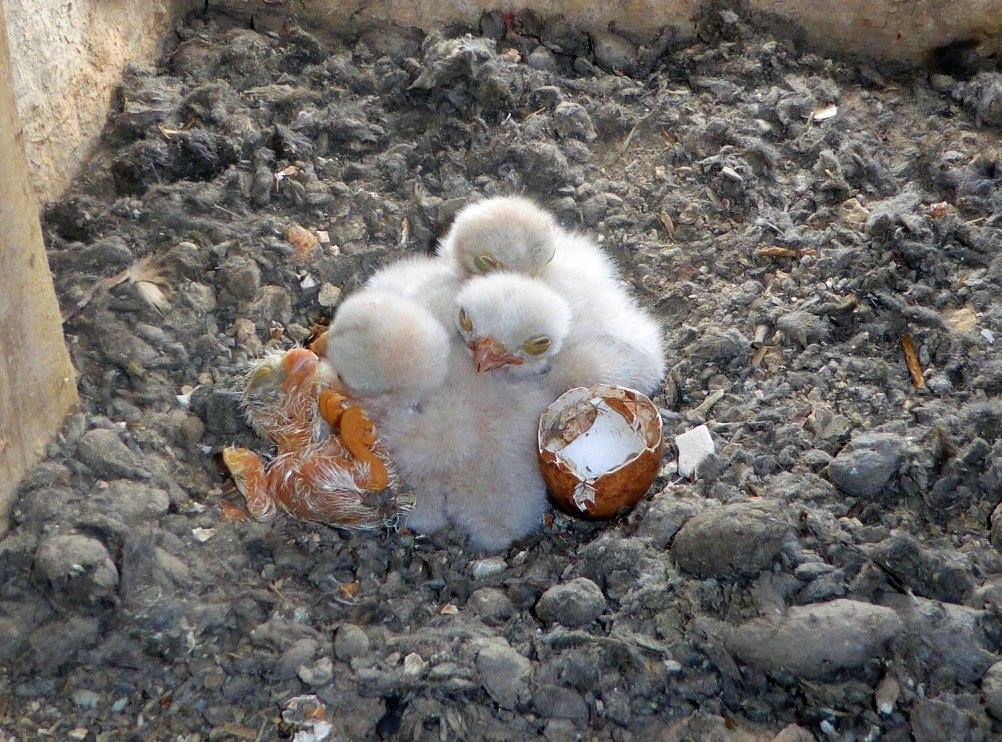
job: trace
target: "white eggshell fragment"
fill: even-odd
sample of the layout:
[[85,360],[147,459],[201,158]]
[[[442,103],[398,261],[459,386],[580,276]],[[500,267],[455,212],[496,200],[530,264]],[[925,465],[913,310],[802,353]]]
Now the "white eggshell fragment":
[[701,425],[675,437],[675,441],[679,452],[678,467],[678,474],[689,479],[694,478],[700,464],[711,454],[715,453],[715,446],[707,426]]

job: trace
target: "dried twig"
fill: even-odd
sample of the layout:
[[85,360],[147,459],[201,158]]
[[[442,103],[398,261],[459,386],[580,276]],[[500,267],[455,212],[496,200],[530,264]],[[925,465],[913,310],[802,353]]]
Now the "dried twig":
[[913,384],[917,390],[925,389],[926,385],[916,349],[910,335],[904,334],[902,337],[902,344],[906,362]]
[[700,405],[692,410],[692,413],[701,416],[705,416],[714,405],[723,397],[725,393],[723,389],[717,389],[717,390],[708,395]]
[[761,364],[768,351],[768,346],[765,345],[765,341],[768,335],[770,329],[769,325],[764,323],[756,326],[755,334],[751,343],[751,348],[755,351],[751,363],[751,368],[756,368]]
[[620,157],[624,156],[633,139],[639,128],[643,125],[654,115],[656,111],[652,111],[640,118],[628,134],[622,146]]
[[780,246],[765,246],[756,249],[756,255],[760,257],[785,258],[797,258],[807,256],[817,256],[817,251],[810,248],[799,249]]

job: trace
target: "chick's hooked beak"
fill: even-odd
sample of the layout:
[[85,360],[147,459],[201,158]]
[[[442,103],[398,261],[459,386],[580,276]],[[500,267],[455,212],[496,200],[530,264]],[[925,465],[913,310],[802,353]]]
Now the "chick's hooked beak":
[[509,365],[521,365],[524,361],[519,357],[509,354],[501,344],[492,337],[485,337],[469,343],[469,347],[473,354],[476,373],[482,373]]
[[283,391],[287,392],[292,389],[298,387],[317,371],[318,359],[314,353],[304,348],[294,348],[286,353],[282,361],[284,376],[282,387]]

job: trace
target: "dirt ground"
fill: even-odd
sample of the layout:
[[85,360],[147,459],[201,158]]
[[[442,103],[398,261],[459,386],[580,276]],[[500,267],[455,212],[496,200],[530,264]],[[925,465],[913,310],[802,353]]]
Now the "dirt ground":
[[[130,68],[103,143],[64,199],[47,209],[43,226],[84,403],[22,486],[11,529],[0,544],[0,729],[13,738],[176,740],[355,739],[984,740],[1002,735],[1002,664],[996,664],[1002,622],[1002,516],[991,522],[1002,495],[1002,147],[1002,78],[976,50],[950,49],[936,70],[895,71],[823,58],[754,30],[735,12],[709,12],[692,44],[665,37],[642,48],[614,34],[588,37],[555,20],[489,15],[478,29],[451,29],[442,36],[384,28],[325,36],[293,26],[252,30],[223,17],[193,18],[179,29],[176,48],[156,69]],[[666,466],[647,500],[625,519],[591,525],[562,516],[497,558],[397,530],[356,534],[284,519],[267,526],[235,517],[239,498],[212,459],[225,443],[267,449],[242,420],[238,392],[245,369],[267,348],[289,348],[332,314],[336,297],[397,256],[429,251],[459,208],[480,195],[530,193],[614,253],[642,301],[665,322],[671,372],[657,397],[669,438],[704,421],[694,410],[715,390],[723,394],[705,416],[718,446],[695,482],[682,481]],[[149,256],[159,264],[169,305],[162,314],[142,300],[149,284],[97,285]],[[330,238],[306,261],[285,240],[293,224]],[[920,390],[906,367],[906,338],[916,350]],[[310,720],[306,694],[326,705],[320,726]]]

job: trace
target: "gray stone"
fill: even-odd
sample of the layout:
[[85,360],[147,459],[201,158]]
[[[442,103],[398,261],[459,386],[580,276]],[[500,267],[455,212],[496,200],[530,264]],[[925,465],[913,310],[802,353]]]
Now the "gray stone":
[[959,682],[973,684],[978,682],[997,659],[986,623],[990,624],[990,614],[986,611],[955,604],[896,594],[885,594],[881,600],[883,605],[895,610],[907,629],[912,649],[926,666],[950,669]]
[[879,565],[899,578],[906,585],[920,596],[955,603],[961,603],[973,588],[971,576],[973,569],[970,561],[963,553],[950,549],[925,549],[911,535],[896,533],[875,544],[865,546],[866,553]]
[[1002,73],[985,71],[977,74],[968,85],[964,98],[966,104],[973,109],[980,123],[990,126],[1002,127]]
[[335,653],[338,658],[345,661],[368,654],[370,650],[370,641],[366,633],[357,625],[345,623],[340,626],[335,637],[334,646]]
[[586,653],[572,650],[564,653],[562,665],[561,678],[565,683],[582,691],[592,691],[598,689],[602,679],[602,665],[601,658],[592,653]]
[[82,708],[91,709],[96,708],[100,700],[101,696],[97,693],[91,690],[85,689],[77,689],[72,694],[72,699],[75,705]]
[[962,740],[966,742],[980,742],[986,739],[989,726],[988,720],[984,713],[976,713],[958,703],[959,697],[952,694],[943,694],[933,698],[924,698],[917,701],[911,711],[909,718],[912,734],[915,742],[943,742],[947,740]]
[[807,729],[795,724],[789,724],[780,731],[770,742],[814,742],[814,737]]
[[833,482],[841,489],[853,495],[861,497],[872,497],[880,493],[898,470],[904,458],[906,442],[896,435],[883,433],[871,433],[858,436],[836,456],[829,466],[829,471]]
[[92,267],[120,270],[132,264],[136,258],[120,236],[110,236],[100,240],[80,250],[80,259]]
[[606,600],[600,588],[592,581],[586,578],[577,578],[567,583],[551,587],[541,596],[536,606],[536,615],[546,623],[556,623],[571,628],[586,626],[594,621],[605,610]]
[[929,75],[929,81],[932,88],[941,93],[948,94],[957,83],[955,79],[949,75],[937,73],[934,73]]
[[735,329],[731,329],[723,332],[711,329],[693,343],[690,349],[690,357],[695,360],[714,364],[724,367],[732,363],[744,363],[750,353],[750,343],[744,335]]
[[93,538],[77,534],[56,535],[48,537],[40,543],[35,555],[34,572],[36,578],[46,589],[54,603],[67,606],[74,605],[102,606],[114,604],[119,583],[118,571],[108,551],[101,542]]
[[542,71],[557,72],[557,62],[553,53],[544,46],[539,45],[528,56],[527,63],[530,68]]
[[831,565],[821,562],[807,562],[797,566],[794,573],[796,578],[803,581],[811,581],[831,572],[836,568]]
[[837,414],[827,407],[819,404],[815,406],[807,421],[807,426],[815,435],[818,439],[825,440],[832,438],[837,438],[849,431],[851,424],[846,416]]
[[991,714],[998,719],[1002,719],[1002,660],[992,665],[984,675],[981,682],[982,695],[985,704]]
[[333,664],[330,657],[322,657],[314,663],[310,665],[300,665],[297,669],[297,674],[301,681],[314,687],[328,684],[333,678]]
[[702,500],[677,498],[670,491],[654,496],[647,511],[639,524],[637,535],[651,539],[651,545],[661,549],[667,547],[678,532],[687,521],[705,508],[705,504]]
[[581,206],[582,217],[585,223],[590,226],[596,226],[604,216],[608,208],[608,200],[604,194],[596,194],[583,202]]
[[672,551],[680,566],[686,571],[703,578],[738,575],[751,576],[770,565],[790,532],[790,525],[783,517],[778,506],[763,502],[742,502],[703,511],[690,519],[679,531],[672,544]]
[[51,676],[57,674],[62,667],[76,658],[82,651],[96,644],[101,632],[101,626],[97,617],[71,615],[66,617],[47,622],[33,631],[28,637],[27,666],[42,676]]
[[989,575],[981,585],[972,591],[971,597],[964,603],[976,608],[983,608],[1002,615],[1002,575],[996,574],[994,575]]
[[1002,501],[994,509],[990,518],[990,530],[989,535],[990,541],[996,550],[1002,551]]
[[476,667],[480,677],[481,683],[490,696],[503,708],[513,709],[518,705],[527,702],[530,696],[530,683],[532,675],[532,665],[529,660],[519,654],[506,642],[502,640],[480,650],[476,658]]
[[852,600],[839,599],[830,602],[791,607],[781,616],[756,619],[737,626],[707,622],[710,634],[718,634],[727,648],[745,663],[759,670],[769,672],[786,672],[805,678],[820,677],[839,670],[858,667],[881,654],[885,645],[903,630],[903,622],[892,609]]
[[252,312],[253,316],[261,320],[278,322],[284,325],[290,323],[292,319],[292,302],[289,292],[281,286],[269,285],[263,287],[259,293],[259,297],[254,304]]
[[109,512],[127,524],[139,521],[151,519],[169,510],[170,500],[166,492],[135,481],[127,480],[111,481],[106,492],[97,494],[98,499],[104,500]]
[[504,559],[497,557],[490,557],[470,562],[469,567],[475,579],[480,580],[503,572],[508,566]]
[[257,295],[260,288],[260,270],[254,260],[241,256],[234,256],[227,259],[219,268],[218,275],[223,286],[236,298],[240,300],[253,300]]
[[308,637],[297,640],[282,653],[276,664],[276,675],[283,679],[294,677],[300,674],[300,669],[307,669],[312,665],[319,650],[319,642],[314,638]]
[[927,381],[928,388],[934,393],[941,396],[947,396],[953,393],[954,389],[954,385],[946,375],[942,374],[936,374]]
[[114,431],[104,428],[96,428],[87,432],[82,436],[78,446],[79,458],[99,476],[107,478],[125,478],[150,479],[149,473],[141,468],[137,457],[120,439]]
[[543,736],[547,742],[576,742],[580,736],[577,732],[573,723],[566,719],[549,719],[546,724],[543,731]]
[[585,108],[579,104],[565,101],[558,104],[554,110],[553,115],[554,125],[558,133],[563,137],[573,137],[585,141],[592,141],[596,136],[593,124],[590,116]]
[[177,538],[171,533],[154,529],[147,529],[131,534],[123,549],[122,566],[122,592],[123,605],[132,612],[152,618],[156,622],[162,619],[168,622],[181,619],[181,615],[168,615],[170,611],[164,610],[169,598],[190,587],[190,572],[187,564],[172,553],[170,549],[177,550],[181,548]]
[[596,63],[603,68],[614,71],[630,73],[638,71],[638,64],[637,49],[632,43],[618,35],[608,32],[597,32],[592,35],[593,52]]
[[500,623],[511,617],[515,612],[515,608],[512,602],[503,591],[493,588],[480,588],[472,593],[468,603],[481,619],[490,624]]
[[832,333],[832,324],[827,318],[820,317],[807,311],[798,310],[781,315],[777,321],[777,328],[804,347],[814,343],[824,343],[831,339]]
[[581,694],[571,689],[555,685],[544,685],[535,692],[533,700],[537,713],[544,718],[557,718],[586,722],[589,714],[588,707]]
[[802,460],[812,471],[816,472],[820,471],[830,464],[833,458],[830,454],[820,449],[811,449],[804,452],[802,456]]

